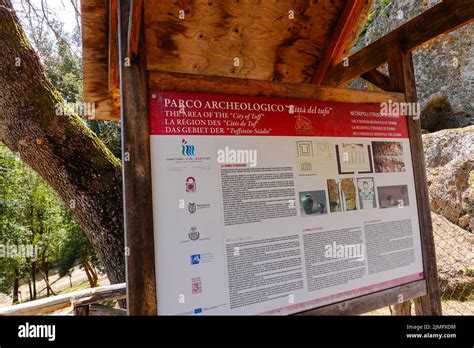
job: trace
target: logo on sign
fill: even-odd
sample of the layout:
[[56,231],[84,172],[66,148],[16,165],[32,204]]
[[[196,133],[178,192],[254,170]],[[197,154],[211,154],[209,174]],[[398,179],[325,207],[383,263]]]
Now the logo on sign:
[[202,285],[201,278],[199,277],[195,278],[192,278],[192,294],[198,294],[202,293]]
[[194,214],[196,211],[197,207],[196,203],[188,203],[188,209],[189,213]]
[[194,227],[194,226],[190,228],[190,232],[188,234],[189,239],[193,241],[199,240],[200,234],[196,227]]
[[201,264],[200,263],[201,259],[201,255],[199,254],[193,254],[195,255],[191,255],[191,265]]
[[186,192],[195,192],[196,190],[196,181],[194,177],[188,177],[185,182],[186,190]]
[[195,146],[187,143],[188,142],[184,139],[182,139],[182,155],[188,157],[194,157],[195,155]]
[[296,134],[300,135],[304,134],[305,135],[312,134],[313,132],[313,125],[311,121],[307,118],[299,115],[300,116],[296,116],[296,120],[295,127]]

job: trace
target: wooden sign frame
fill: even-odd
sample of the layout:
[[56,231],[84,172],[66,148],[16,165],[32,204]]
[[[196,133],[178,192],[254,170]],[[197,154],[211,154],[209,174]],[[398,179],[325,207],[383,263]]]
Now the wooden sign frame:
[[[416,102],[416,91],[411,54],[403,51],[399,45],[395,45],[390,49],[388,57],[390,76],[390,92],[375,92],[305,84],[292,84],[266,81],[147,71],[144,45],[131,46],[129,32],[137,32],[136,40],[140,41],[143,37],[143,23],[138,29],[130,30],[134,2],[121,0],[119,7],[119,58],[120,64],[122,132],[123,150],[124,207],[127,263],[127,299],[129,315],[157,315],[153,221],[152,208],[149,121],[147,102],[147,89],[177,91],[218,93],[224,91],[229,94],[308,99],[354,103],[409,102]],[[430,315],[441,315],[441,307],[433,236],[419,120],[407,118],[412,158],[423,256],[423,265],[425,279],[300,313],[298,315],[356,315],[411,299],[415,299],[417,314]],[[137,51],[130,53],[129,47],[135,47]]]

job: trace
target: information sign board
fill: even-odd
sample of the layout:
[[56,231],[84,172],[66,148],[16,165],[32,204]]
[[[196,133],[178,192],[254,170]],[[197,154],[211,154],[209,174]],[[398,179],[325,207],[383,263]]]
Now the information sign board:
[[292,314],[423,279],[423,264],[414,180],[406,118],[399,115],[388,101],[385,105],[359,104],[218,94],[155,91],[149,90],[150,133],[158,307],[159,314]]

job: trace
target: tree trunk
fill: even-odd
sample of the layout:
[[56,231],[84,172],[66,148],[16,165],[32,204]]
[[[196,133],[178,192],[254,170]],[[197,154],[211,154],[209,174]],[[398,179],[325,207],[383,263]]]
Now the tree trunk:
[[29,290],[30,301],[34,300],[33,299],[32,288],[31,280],[28,280],[28,284]]
[[43,271],[44,273],[44,279],[46,284],[47,290],[47,297],[51,296],[50,295],[50,292],[54,293],[51,288],[49,281],[49,268],[45,265],[47,264],[43,263],[44,267]]
[[49,294],[56,295],[51,286],[49,280],[49,265],[45,262],[43,262],[43,270],[42,275],[46,285],[47,295],[48,298],[51,295]]
[[36,261],[33,261],[32,264],[31,269],[32,267],[31,274],[32,279],[33,293],[33,299],[35,299],[37,298],[36,281],[36,271],[37,273],[36,264],[37,264]]
[[93,288],[97,286],[97,280],[98,280],[97,276],[93,270],[91,266],[87,260],[83,260],[83,266],[87,276],[91,288]]
[[102,262],[111,283],[125,282],[125,270],[123,224],[121,165],[119,161],[91,130],[87,128],[76,114],[56,115],[56,111],[68,109],[65,102],[47,79],[36,54],[30,46],[12,8],[10,0],[0,0],[0,138],[10,150],[20,155],[21,159],[45,179],[71,209],[77,221],[85,232]]
[[12,304],[17,304],[19,301],[18,295],[19,293],[19,273],[17,268],[15,268],[14,273],[13,289],[12,300]]
[[95,284],[91,287],[96,287],[98,283],[98,276],[93,264],[87,261],[86,262],[89,269],[89,271],[93,280],[93,284]]

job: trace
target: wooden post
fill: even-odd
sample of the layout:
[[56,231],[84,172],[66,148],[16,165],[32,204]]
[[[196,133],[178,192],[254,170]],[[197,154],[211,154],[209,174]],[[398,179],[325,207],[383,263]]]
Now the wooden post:
[[74,309],[74,315],[77,316],[89,316],[89,305],[84,305],[82,306],[75,306]]
[[365,79],[365,80],[379,88],[385,91],[390,91],[391,89],[389,77],[375,69],[373,69],[362,75],[361,74],[361,78]]
[[[143,44],[138,43],[138,54],[134,57],[128,57],[129,47],[128,33],[131,2],[127,0],[120,0],[119,7],[119,46],[120,58],[121,98],[122,142],[124,208],[124,221],[126,249],[127,289],[127,305],[129,315],[157,315],[153,222],[151,174],[150,153],[149,120],[147,102],[147,82],[146,57]],[[143,25],[141,25],[139,39],[143,42]]]
[[[431,213],[425,167],[425,163],[421,133],[421,124],[420,119],[416,119],[411,115],[407,115],[407,119],[410,141],[410,145],[415,183],[416,199],[417,203],[421,237],[425,278],[427,287],[427,295],[426,295],[415,300],[416,313],[422,315],[442,315],[439,284],[438,280],[436,259],[431,217]],[[395,92],[401,92],[405,94],[406,103],[417,103],[417,98],[416,87],[413,63],[411,53],[403,51],[400,44],[398,43],[389,48],[388,53],[388,61],[391,90]]]
[[135,61],[136,56],[138,53],[140,38],[140,34],[142,26],[141,25],[141,21],[143,9],[143,0],[129,0],[132,2],[130,8],[130,14],[128,32],[128,57]]

